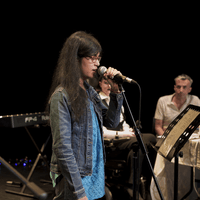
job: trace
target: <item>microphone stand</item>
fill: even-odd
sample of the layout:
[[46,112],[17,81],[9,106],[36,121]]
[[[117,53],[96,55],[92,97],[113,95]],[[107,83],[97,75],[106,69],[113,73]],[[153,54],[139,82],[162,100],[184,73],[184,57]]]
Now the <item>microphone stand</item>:
[[[154,180],[156,186],[161,199],[162,200],[164,200],[163,196],[158,183],[153,170],[148,154],[143,141],[141,137],[141,133],[139,129],[138,129],[135,121],[131,111],[130,107],[126,98],[125,91],[122,85],[123,84],[118,85],[121,87],[122,94],[124,98],[130,114],[131,116],[132,121],[133,121],[135,133],[139,146],[142,152],[145,156],[148,162],[149,167]],[[134,183],[134,180],[133,181]]]

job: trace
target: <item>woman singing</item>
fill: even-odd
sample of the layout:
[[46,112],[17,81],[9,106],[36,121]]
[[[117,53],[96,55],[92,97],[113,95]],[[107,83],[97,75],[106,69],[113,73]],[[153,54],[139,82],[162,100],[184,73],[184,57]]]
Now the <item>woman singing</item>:
[[[59,57],[57,67],[54,73],[52,85],[50,91],[49,102],[48,106],[50,117],[50,123],[53,141],[52,142],[51,172],[50,173],[55,191],[55,195],[54,200],[62,199],[69,200],[91,200],[98,199],[104,196],[104,171],[105,155],[102,129],[103,125],[110,128],[115,127],[119,124],[120,114],[123,98],[119,90],[118,86],[111,88],[110,103],[108,108],[102,103],[100,97],[90,84],[85,80],[93,78],[100,64],[102,48],[100,44],[92,35],[79,31],[71,35],[64,44]],[[111,83],[113,81],[110,79],[120,72],[110,67],[105,75]]]

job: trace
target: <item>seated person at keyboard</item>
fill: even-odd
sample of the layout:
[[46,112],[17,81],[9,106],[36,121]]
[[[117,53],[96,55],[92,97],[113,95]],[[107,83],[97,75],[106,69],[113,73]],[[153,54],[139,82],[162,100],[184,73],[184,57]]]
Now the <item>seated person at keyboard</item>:
[[[175,82],[174,89],[175,93],[171,95],[167,95],[159,98],[156,109],[154,119],[155,117],[155,131],[157,135],[157,136],[161,136],[167,128],[170,123],[190,104],[197,105],[195,106],[200,106],[200,100],[197,96],[191,95],[189,95],[192,89],[191,84],[192,86],[193,81],[188,75],[182,74],[175,78]],[[194,131],[198,133],[198,130]]]
[[[116,149],[112,152],[107,155],[107,160],[114,159],[127,160],[127,179],[126,181],[131,184],[133,183],[133,166],[132,168],[133,151],[136,144],[137,146],[137,140],[134,133],[133,129],[126,123],[125,118],[124,108],[122,105],[120,120],[120,122],[117,128],[113,129],[109,129],[105,127],[103,127],[104,134],[104,138],[115,138],[116,134],[117,131],[119,138],[126,137],[130,137],[129,141],[125,140],[121,140],[121,142],[117,143]],[[98,87],[96,88],[101,98],[103,103],[108,107],[110,100],[111,85],[110,84],[104,77],[100,77]],[[150,160],[152,161],[152,164],[154,164],[155,156],[155,152],[150,144],[151,142],[154,146],[156,142],[156,137],[152,134],[142,134],[142,138],[145,145],[146,146],[149,153]],[[149,191],[149,186],[151,178],[151,173],[145,159],[144,158],[143,160],[144,156],[139,150],[140,168],[140,169],[144,168],[143,169],[141,173],[147,178],[147,185]]]

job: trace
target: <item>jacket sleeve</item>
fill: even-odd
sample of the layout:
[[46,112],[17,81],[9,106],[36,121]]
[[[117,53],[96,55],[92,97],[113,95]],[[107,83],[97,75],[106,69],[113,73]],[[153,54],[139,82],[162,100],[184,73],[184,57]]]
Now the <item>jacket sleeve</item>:
[[[102,108],[103,121],[103,125],[108,128],[116,128],[118,125],[120,121],[120,115],[123,102],[123,98],[122,93],[118,94],[111,93],[110,96],[110,101],[108,109],[103,109]],[[105,108],[105,106],[103,107]]]
[[71,191],[73,191],[74,197],[74,199],[79,199],[85,196],[86,196],[86,194],[82,184],[81,176],[79,172],[78,168],[73,152],[71,145],[71,116],[67,102],[66,98],[64,98],[62,92],[57,92],[52,96],[50,104],[50,125],[51,125],[53,141],[52,148],[56,155],[61,172],[63,176],[66,180]]

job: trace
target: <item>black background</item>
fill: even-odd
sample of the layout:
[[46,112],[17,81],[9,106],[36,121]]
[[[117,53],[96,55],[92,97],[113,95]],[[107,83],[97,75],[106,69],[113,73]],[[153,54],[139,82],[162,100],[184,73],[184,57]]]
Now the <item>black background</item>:
[[[199,82],[199,27],[198,16],[194,10],[195,6],[191,9],[188,5],[174,5],[170,7],[161,6],[156,8],[152,5],[144,5],[139,7],[132,5],[113,5],[109,7],[106,5],[97,5],[93,4],[88,7],[82,7],[76,3],[68,5],[47,5],[23,4],[8,4],[1,7],[3,15],[1,19],[1,79],[0,116],[4,115],[39,112],[44,111],[45,105],[51,82],[53,72],[56,65],[60,50],[67,37],[76,31],[82,30],[92,34],[98,39],[102,46],[103,50],[103,56],[101,64],[107,67],[111,66],[121,71],[122,74],[132,78],[140,84],[142,92],[142,104],[141,119],[143,128],[141,132],[151,132],[152,128],[152,123],[157,101],[160,96],[171,94],[173,93],[174,79],[177,75],[184,73],[190,75],[194,81],[193,88],[191,93],[200,97]],[[0,156],[14,155],[23,156],[29,153],[33,147],[30,140],[23,129],[17,129],[11,130],[1,128],[1,146],[7,144],[7,149],[0,150]],[[136,121],[138,118],[139,91],[137,86],[125,83],[124,87],[131,109]],[[46,138],[48,134],[38,134],[33,135],[39,143]],[[133,125],[126,109],[128,124]],[[21,153],[25,154],[19,155],[19,148]],[[49,153],[52,150],[47,149]]]

